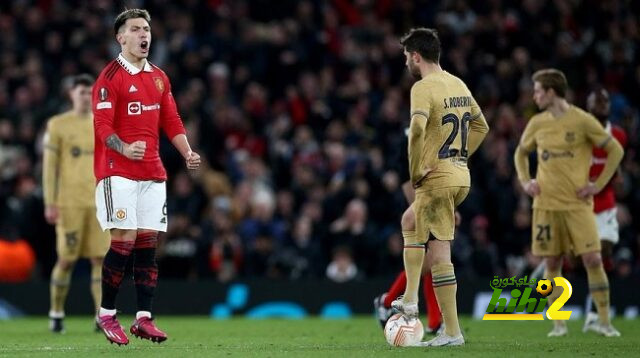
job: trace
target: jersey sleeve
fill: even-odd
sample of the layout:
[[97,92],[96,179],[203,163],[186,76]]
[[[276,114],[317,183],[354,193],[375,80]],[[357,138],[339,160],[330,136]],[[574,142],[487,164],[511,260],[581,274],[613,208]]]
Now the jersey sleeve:
[[45,205],[53,205],[56,203],[56,199],[58,180],[58,165],[60,161],[60,154],[62,142],[62,139],[59,132],[56,127],[55,121],[49,120],[47,124],[46,132],[44,136],[43,144],[44,148],[43,159],[43,180],[42,180],[44,200]]
[[166,75],[163,76],[165,84],[165,90],[162,97],[160,120],[160,126],[170,140],[171,140],[176,136],[180,134],[185,134],[186,132],[179,114],[175,100],[172,94],[170,81]]
[[420,159],[424,151],[424,137],[431,107],[429,95],[424,86],[420,83],[416,83],[411,90],[411,115],[408,139],[408,153],[409,175],[412,183],[416,188],[424,177]]
[[416,116],[422,116],[424,120],[428,120],[431,108],[430,96],[425,85],[419,82],[413,85],[411,90],[410,101],[410,118],[412,119]]
[[470,94],[471,98],[472,98],[472,102],[470,110],[471,118],[472,121],[478,119],[482,119],[486,124],[486,120],[484,116],[480,107],[474,97]]
[[530,180],[529,167],[529,161],[528,156],[537,146],[535,139],[536,126],[537,121],[535,116],[529,120],[521,137],[520,142],[514,153],[514,162],[517,176],[520,182],[523,183]]
[[528,123],[521,137],[519,145],[524,151],[529,152],[533,151],[537,146],[535,138],[536,126],[536,117],[532,117]]
[[597,120],[596,118],[590,115],[586,115],[583,123],[584,133],[586,137],[595,147],[602,148],[611,140],[611,136]]
[[609,136],[609,140],[605,140],[604,144],[602,147],[607,153],[607,158],[604,167],[595,182],[595,185],[598,191],[602,190],[605,186],[611,179],[624,155],[624,151],[620,143],[616,140],[610,140],[611,138]]
[[475,99],[472,95],[472,103],[470,111],[471,116],[469,124],[469,130],[468,141],[467,145],[468,149],[468,155],[471,156],[479,147],[489,131],[489,127],[487,122],[480,108]]
[[94,129],[97,135],[98,139],[104,143],[109,136],[115,133],[114,122],[118,94],[116,80],[117,82],[117,77],[110,80],[106,79],[101,75],[93,86],[92,100],[94,120]]

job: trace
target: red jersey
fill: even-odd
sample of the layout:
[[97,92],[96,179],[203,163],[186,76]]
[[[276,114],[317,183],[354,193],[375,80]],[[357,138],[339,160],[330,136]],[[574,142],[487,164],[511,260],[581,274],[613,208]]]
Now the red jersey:
[[[165,73],[156,66],[146,62],[143,69],[138,69],[121,56],[116,59],[110,62],[101,73],[93,87],[92,101],[94,118],[95,147],[94,156],[94,173],[97,181],[110,176],[120,176],[134,180],[167,180],[166,171],[159,156],[159,146],[160,128],[171,139],[185,131],[172,94],[169,80]],[[114,133],[123,141],[127,143],[138,141],[146,141],[146,150],[142,160],[132,160],[106,146],[105,140]]]
[[[616,206],[614,189],[610,181],[598,194],[594,196],[594,212],[597,213],[613,208]],[[603,171],[607,156],[607,152],[603,149],[594,147],[592,155],[592,164],[590,168],[589,176],[593,182],[601,173]],[[621,144],[623,148],[626,147],[627,137],[623,129],[617,126],[612,126],[608,121],[605,130],[610,134]]]

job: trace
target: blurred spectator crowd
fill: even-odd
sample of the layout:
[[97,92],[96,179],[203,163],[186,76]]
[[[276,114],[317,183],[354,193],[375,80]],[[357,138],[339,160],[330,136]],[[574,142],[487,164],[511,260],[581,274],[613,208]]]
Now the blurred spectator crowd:
[[408,76],[398,37],[412,27],[437,27],[443,44],[442,68],[462,78],[473,92],[492,129],[480,151],[470,161],[473,189],[460,210],[463,219],[452,251],[457,270],[481,276],[526,274],[539,262],[529,254],[531,214],[530,201],[516,182],[512,157],[523,127],[536,110],[532,100],[531,73],[549,65],[565,71],[571,87],[570,100],[583,108],[588,91],[602,85],[612,93],[611,120],[630,134],[621,176],[616,182],[621,238],[608,268],[621,277],[640,271],[640,171],[638,134],[640,93],[640,2],[619,0],[428,1],[424,0],[284,0],[85,1],[27,0],[0,2],[0,229],[4,241],[24,238],[36,251],[42,277],[46,277],[54,258],[54,230],[44,223],[41,188],[42,137],[47,118],[68,108],[63,89],[66,76],[86,72],[95,75],[120,52],[111,30],[115,15],[125,7],[146,7],[152,15],[152,61],[167,72],[192,145],[207,159],[202,170],[188,174],[179,155],[166,140],[160,149],[170,176],[168,187],[169,230],[161,239],[158,256],[162,276],[188,279],[211,278],[227,281],[240,277],[291,278],[327,277],[339,282],[395,273],[402,268],[402,240],[398,220],[407,205],[402,193],[398,161],[405,148],[404,131],[408,123],[408,95],[413,79]]

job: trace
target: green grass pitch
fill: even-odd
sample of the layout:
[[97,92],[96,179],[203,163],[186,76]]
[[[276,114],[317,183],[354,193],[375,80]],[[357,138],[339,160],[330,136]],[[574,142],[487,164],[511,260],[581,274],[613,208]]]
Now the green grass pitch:
[[[581,331],[582,321],[569,321],[569,336],[555,339],[547,338],[546,334],[551,326],[550,322],[494,322],[472,320],[463,317],[461,322],[466,336],[467,344],[462,347],[440,348],[396,348],[388,346],[377,323],[372,316],[363,316],[346,320],[324,320],[313,318],[301,320],[250,320],[239,318],[221,321],[211,320],[205,317],[184,317],[160,316],[157,324],[169,334],[169,340],[159,345],[133,338],[128,346],[119,346],[109,344],[101,333],[93,333],[91,317],[67,317],[66,322],[66,334],[53,336],[47,329],[48,322],[46,317],[31,317],[0,322],[0,356],[22,357],[45,356],[84,357],[126,356],[163,357],[194,357],[209,356],[242,357],[246,356],[277,357],[285,356],[342,357],[400,356],[404,357],[473,356],[546,356],[551,355],[574,356],[614,356],[627,357],[640,355],[640,320],[615,320],[614,325],[623,333],[621,338],[605,338],[592,333],[584,335]],[[132,316],[122,316],[120,322],[129,326]]]

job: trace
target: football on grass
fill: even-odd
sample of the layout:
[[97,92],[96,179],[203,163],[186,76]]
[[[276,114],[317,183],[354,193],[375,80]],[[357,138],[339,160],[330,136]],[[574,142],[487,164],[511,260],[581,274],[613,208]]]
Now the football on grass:
[[424,328],[419,318],[409,318],[400,313],[397,313],[390,317],[385,326],[384,333],[386,339],[389,344],[393,346],[403,347],[416,345],[417,343],[421,341],[424,335]]

